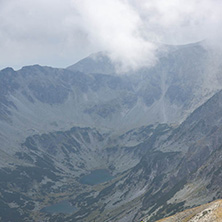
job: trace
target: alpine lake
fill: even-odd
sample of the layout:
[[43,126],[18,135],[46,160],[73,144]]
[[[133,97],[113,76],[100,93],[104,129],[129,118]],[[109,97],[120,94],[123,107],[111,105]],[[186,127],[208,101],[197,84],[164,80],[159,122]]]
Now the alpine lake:
[[[106,169],[98,169],[90,172],[90,174],[85,175],[80,178],[79,182],[82,184],[91,185],[91,186],[100,184],[111,180],[115,177],[111,175],[111,173]],[[46,213],[53,214],[57,214],[61,213],[66,214],[70,214],[74,213],[77,209],[76,207],[71,204],[68,200],[65,200],[49,206],[47,206],[41,209],[41,212]]]

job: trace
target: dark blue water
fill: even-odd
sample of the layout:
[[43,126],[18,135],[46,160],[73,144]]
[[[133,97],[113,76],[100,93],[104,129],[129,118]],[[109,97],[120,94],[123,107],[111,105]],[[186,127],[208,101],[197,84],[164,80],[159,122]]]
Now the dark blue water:
[[41,212],[53,214],[63,213],[64,214],[71,214],[76,210],[78,209],[73,206],[67,201],[61,201],[61,202],[54,204],[50,206],[44,207],[41,211]]
[[80,178],[80,183],[90,185],[94,185],[106,182],[113,179],[114,177],[112,176],[108,170],[104,169],[97,169],[99,170],[95,170],[91,172],[91,173]]

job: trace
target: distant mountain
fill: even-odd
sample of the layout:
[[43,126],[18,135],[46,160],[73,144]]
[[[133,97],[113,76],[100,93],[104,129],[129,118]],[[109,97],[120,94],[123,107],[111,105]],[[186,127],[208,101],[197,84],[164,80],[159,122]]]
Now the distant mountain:
[[115,66],[109,58],[105,52],[98,52],[100,53],[95,53],[86,58],[85,58],[81,60],[75,64],[68,67],[67,69],[71,70],[72,71],[79,71],[88,74],[96,73],[107,74],[111,75],[116,73],[115,68]]
[[[0,218],[4,221],[43,221],[47,222],[72,221],[116,221],[123,222],[138,221],[145,216],[151,222],[194,206],[222,197],[220,186],[222,181],[222,168],[221,155],[222,139],[221,126],[222,116],[221,65],[218,55],[204,48],[201,43],[182,46],[168,46],[167,53],[160,54],[158,63],[153,67],[146,67],[120,75],[115,72],[115,66],[104,53],[95,54],[65,69],[60,69],[36,65],[24,67],[18,71],[8,68],[0,71],[0,195]],[[47,206],[66,201],[75,209],[71,214],[61,213],[50,214],[42,210]],[[91,185],[82,183],[84,177],[95,175],[100,172],[108,172],[107,181],[101,180],[102,175],[96,175],[102,182]]]
[[[1,87],[1,94],[0,119],[9,122],[16,122],[16,126],[24,131],[34,128],[38,131],[44,130],[48,127],[48,131],[53,130],[56,124],[59,126],[55,129],[64,128],[68,128],[76,125],[83,126],[89,126],[127,131],[132,128],[138,127],[155,123],[180,123],[190,113],[218,90],[221,83],[218,77],[219,71],[212,68],[209,73],[206,67],[211,57],[209,53],[198,44],[174,48],[172,52],[160,58],[156,66],[151,68],[143,68],[134,73],[126,74],[122,76],[104,74],[101,70],[93,71],[89,74],[69,69],[58,69],[47,67],[35,66],[25,67],[17,72],[9,68],[5,69],[0,72]],[[85,68],[91,70],[91,68],[83,62],[89,60],[94,64],[90,57],[78,62],[85,64]],[[102,59],[102,63],[106,65],[108,58],[98,54]],[[29,124],[24,124],[24,119],[28,119]],[[46,125],[39,124],[42,120]],[[208,84],[209,78],[212,81]]]

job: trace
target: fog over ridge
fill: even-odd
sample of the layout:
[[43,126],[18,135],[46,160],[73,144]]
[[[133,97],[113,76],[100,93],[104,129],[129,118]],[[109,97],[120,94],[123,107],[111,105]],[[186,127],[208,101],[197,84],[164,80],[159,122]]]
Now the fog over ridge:
[[88,0],[41,0],[32,2],[28,0],[12,0],[8,1],[0,1],[0,45],[1,49],[0,60],[0,69],[9,66],[17,69],[25,65],[34,64],[48,65],[56,67],[65,67],[92,53],[99,51],[107,51],[109,56],[116,65],[118,71],[135,70],[143,66],[153,66],[158,61],[157,54],[159,43],[170,44],[185,44],[202,40],[207,39],[208,46],[215,48],[220,47],[222,20],[220,11],[222,2],[217,0],[171,0],[167,1],[161,0],[143,0],[139,1],[133,0],[96,0],[92,1]]

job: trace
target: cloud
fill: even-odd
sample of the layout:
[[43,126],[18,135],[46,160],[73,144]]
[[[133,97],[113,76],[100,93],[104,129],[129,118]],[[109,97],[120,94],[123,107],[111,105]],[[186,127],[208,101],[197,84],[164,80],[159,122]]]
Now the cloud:
[[199,41],[206,38],[213,39],[220,34],[218,28],[222,26],[222,21],[221,10],[222,2],[217,0],[170,0],[166,1],[162,0],[156,0],[158,1],[150,0],[149,1],[141,0],[138,5],[135,0],[131,1],[144,21],[144,25],[149,31],[154,32],[159,35],[163,42],[175,44],[183,44],[191,42]]
[[44,65],[49,65],[57,67],[64,67],[69,65],[81,58],[98,51],[106,51],[116,66],[119,71],[126,71],[130,69],[135,69],[145,66],[153,66],[157,61],[158,43],[177,44],[186,44],[192,42],[208,39],[208,45],[215,48],[220,47],[222,32],[222,15],[221,10],[222,2],[218,0],[126,0],[42,0],[35,1],[25,0],[14,0],[0,1],[0,46],[1,50],[0,55],[0,68],[7,66],[18,68],[25,65],[38,63]]
[[24,65],[39,63],[45,65],[50,65],[58,67],[63,67],[69,65],[89,53],[91,53],[84,48],[85,43],[84,39],[84,35],[75,23],[76,20],[74,11],[71,7],[70,1],[66,0],[40,0],[36,1],[24,0],[7,0],[9,1],[0,2],[0,46],[1,50],[0,55],[0,67],[8,66],[12,66],[16,68],[19,68]]
[[149,66],[154,64],[156,60],[155,52],[157,47],[152,43],[143,38],[141,31],[142,25],[142,21],[139,15],[129,3],[125,1],[113,0],[96,0],[92,1],[88,0],[80,0],[78,1],[73,1],[73,6],[77,9],[80,16],[82,27],[88,35],[88,39],[91,44],[94,44],[102,50],[106,50],[113,61],[117,64],[120,70],[125,71],[132,68],[135,69],[139,67],[148,65]]
[[202,40],[207,39],[211,42],[215,43],[215,45],[220,44],[221,34],[217,32],[222,28],[221,8],[222,2],[217,0],[139,0],[141,1],[133,0],[85,0],[79,1],[73,0],[73,5],[77,10],[81,19],[80,23],[87,34],[90,42],[100,48],[108,51],[111,58],[118,66],[120,70],[136,69],[142,66],[153,66],[157,60],[156,51],[157,53],[159,43],[174,44],[185,44]]

